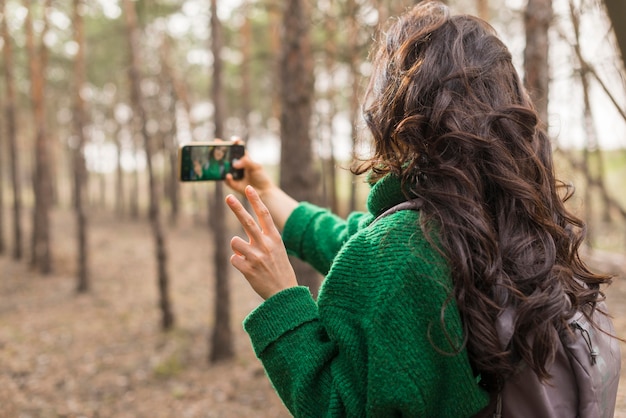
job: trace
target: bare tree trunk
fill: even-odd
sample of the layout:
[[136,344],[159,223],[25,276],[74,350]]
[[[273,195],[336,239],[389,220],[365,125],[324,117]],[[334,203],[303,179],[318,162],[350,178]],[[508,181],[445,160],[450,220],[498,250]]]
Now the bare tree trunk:
[[[176,224],[180,210],[180,190],[177,169],[177,153],[178,143],[176,134],[177,128],[176,106],[180,99],[178,89],[185,89],[177,86],[178,81],[175,76],[170,60],[170,44],[168,36],[164,36],[161,51],[161,60],[165,80],[163,84],[169,84],[169,88],[171,92],[171,98],[169,105],[168,113],[171,118],[170,130],[166,134],[169,140],[165,139],[164,146],[166,148],[169,159],[170,176],[168,182],[168,194],[171,205],[170,220],[170,224]],[[187,111],[188,104],[184,104]]]
[[[310,23],[306,0],[286,0],[286,7],[283,18],[284,26],[282,41],[281,70],[281,135],[280,186],[287,193],[299,201],[315,201],[318,178],[313,169],[311,138],[309,133],[314,86],[313,63],[309,31]],[[309,266],[297,260],[292,259],[299,283],[309,287],[313,295],[317,295],[320,283],[319,275]]]
[[46,10],[50,7],[50,0],[46,0],[44,7],[44,28],[38,49],[35,43],[33,28],[31,0],[25,2],[27,10],[25,25],[26,31],[26,40],[29,59],[29,66],[31,82],[31,98],[33,106],[34,123],[36,135],[35,140],[35,165],[33,182],[35,199],[35,205],[33,226],[31,264],[44,274],[49,274],[52,270],[52,259],[50,237],[50,213],[51,191],[49,157],[50,153],[50,148],[46,130],[45,93],[46,86],[44,73],[47,66],[47,49],[42,40],[47,32],[48,23]]
[[338,213],[336,162],[333,145],[334,127],[334,119],[336,115],[336,104],[335,106],[336,95],[335,82],[333,76],[336,72],[337,54],[337,18],[333,14],[336,5],[334,0],[330,0],[328,4],[327,16],[324,20],[324,27],[326,35],[325,46],[325,67],[327,75],[330,79],[329,86],[325,98],[329,105],[329,107],[323,124],[325,128],[322,132],[320,140],[322,151],[322,180],[324,204],[334,213]]
[[623,64],[626,64],[626,25],[623,24],[624,17],[626,16],[626,3],[622,0],[603,0],[612,23],[613,29],[615,33],[618,45],[621,51],[621,53]]
[[[225,209],[222,181],[215,181],[215,193],[211,210],[210,224],[214,234],[215,294],[215,321],[211,341],[210,362],[214,363],[220,361],[229,359],[234,356],[231,320],[231,303],[229,281],[229,258],[226,226],[224,221]],[[210,23],[211,39],[211,50],[213,57],[213,76],[211,94],[214,105],[215,138],[223,138],[223,125],[225,110],[224,94],[222,86],[222,68],[221,51],[223,43],[221,23],[217,14],[217,0],[211,0],[211,19]]]
[[2,27],[4,70],[6,89],[5,116],[5,122],[7,129],[7,138],[9,149],[8,159],[10,166],[10,171],[13,196],[13,258],[17,260],[22,259],[22,250],[23,246],[22,241],[21,215],[22,209],[21,186],[19,175],[19,164],[17,148],[16,97],[13,73],[13,40],[9,33],[6,18],[6,11],[5,0],[0,0],[2,16]]
[[[131,134],[132,148],[135,165],[131,175],[130,195],[129,198],[130,214],[132,219],[139,219],[139,179],[138,156],[139,154],[138,149],[137,138],[135,138],[135,132],[133,124],[131,122]],[[147,154],[145,158],[148,158]]]
[[[174,66],[170,63],[170,59],[168,51],[169,40],[166,38],[164,41],[164,47],[162,53],[163,54],[164,70],[169,78],[177,101],[183,106],[186,115],[189,122],[189,131],[193,134],[196,123],[193,120],[191,112],[191,103],[187,86],[186,84],[176,72]],[[192,198],[194,210],[198,207],[198,194],[195,188],[192,191]],[[195,220],[197,221],[199,217],[194,213]]]
[[113,136],[113,140],[116,150],[116,158],[115,189],[116,192],[114,196],[115,200],[115,211],[118,216],[124,216],[125,200],[125,188],[124,173],[121,161],[122,161],[122,147],[120,138],[119,138],[122,128],[121,124],[117,121],[115,121],[116,127]]
[[[252,29],[252,24],[249,13],[245,13],[242,31],[242,36],[243,40],[242,45],[242,56],[243,56],[241,68],[242,87],[241,91],[242,109],[242,118],[245,128],[245,132],[242,139],[247,142],[250,136],[250,125],[249,120],[252,108],[251,103],[251,88],[252,82],[251,77],[251,64],[253,60],[252,53],[252,44],[253,40]],[[247,10],[253,6],[249,0],[244,0],[244,10]]]
[[484,20],[489,21],[490,14],[489,7],[489,0],[476,0],[477,15]]
[[[359,104],[359,87],[361,79],[359,65],[361,60],[359,52],[359,23],[357,19],[358,6],[356,0],[348,0],[347,6],[348,26],[349,61],[351,78],[351,85],[352,89],[351,94],[349,111],[351,126],[351,134],[353,141],[352,149],[353,151],[353,160],[356,156],[356,137],[358,129],[358,122],[360,109]],[[348,212],[352,212],[356,210],[357,204],[357,180],[355,175],[350,175],[350,195],[348,207]]]
[[270,48],[272,56],[274,59],[271,66],[272,75],[272,82],[273,88],[271,89],[272,95],[272,107],[271,116],[277,119],[280,119],[282,102],[280,88],[282,80],[281,79],[281,61],[280,57],[281,51],[281,34],[283,30],[281,22],[281,7],[270,7],[268,11],[269,16],[270,44]]
[[[6,251],[5,230],[4,205],[4,171],[0,170],[0,255],[4,255]],[[5,133],[0,131],[0,167],[4,166],[5,162],[4,151]],[[2,104],[2,100],[0,100],[0,105]]]
[[524,82],[535,105],[543,123],[548,124],[549,71],[549,29],[552,22],[553,15],[552,8],[552,0],[528,0],[526,11],[524,16],[526,36],[526,44],[524,52]]
[[178,167],[177,156],[177,148],[178,140],[177,135],[176,106],[176,100],[175,95],[172,91],[172,97],[168,113],[172,119],[169,131],[166,133],[168,139],[166,139],[167,154],[169,157],[169,170],[168,183],[169,181],[168,193],[171,206],[170,217],[170,222],[172,225],[176,224],[180,214],[180,184],[178,180],[177,165]]
[[78,139],[76,147],[73,151],[74,181],[74,198],[77,233],[77,244],[78,250],[77,255],[78,277],[76,290],[81,294],[89,290],[88,245],[88,221],[86,212],[84,195],[87,175],[86,165],[83,153],[86,140],[85,135],[85,129],[87,122],[85,103],[82,97],[81,92],[84,87],[86,80],[85,43],[84,26],[83,16],[84,0],[74,0],[73,21],[76,42],[78,47],[74,63],[74,76],[75,86],[74,109],[73,117],[75,134]]
[[169,278],[167,270],[167,255],[165,237],[160,217],[158,190],[152,164],[153,146],[147,127],[147,118],[143,104],[140,86],[139,41],[135,3],[131,0],[124,0],[123,4],[128,36],[130,58],[129,73],[131,104],[133,108],[133,118],[139,126],[144,141],[149,182],[149,195],[150,201],[149,216],[155,243],[158,279],[159,301],[162,317],[161,325],[164,330],[172,328],[174,324],[174,317],[171,306],[169,292]]
[[[570,0],[569,4],[570,8],[570,15],[574,31],[575,41],[573,47],[580,66],[580,70],[579,75],[583,90],[583,97],[584,111],[583,116],[586,141],[586,148],[584,153],[585,161],[584,163],[588,170],[587,174],[593,178],[588,180],[587,185],[585,190],[587,219],[588,229],[588,236],[587,243],[591,244],[592,240],[588,238],[592,232],[592,222],[591,211],[593,199],[591,197],[591,184],[595,183],[600,185],[601,189],[605,189],[604,181],[605,175],[604,159],[599,148],[598,136],[594,123],[590,95],[589,79],[592,73],[588,64],[584,61],[580,44],[580,14],[573,2]],[[608,200],[604,197],[603,202],[603,217],[606,222],[610,221],[610,205]],[[591,164],[591,158],[595,158],[596,164],[595,175],[592,171]]]

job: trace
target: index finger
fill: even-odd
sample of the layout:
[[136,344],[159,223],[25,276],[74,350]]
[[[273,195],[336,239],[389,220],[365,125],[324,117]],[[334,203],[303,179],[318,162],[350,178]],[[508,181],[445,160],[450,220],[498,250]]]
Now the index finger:
[[225,198],[227,204],[231,210],[235,215],[247,234],[251,242],[255,242],[259,241],[262,233],[260,227],[254,219],[248,212],[238,199],[231,194]]
[[263,202],[255,189],[251,186],[247,186],[245,189],[245,193],[248,200],[250,202],[259,222],[261,229],[266,233],[276,233],[279,231],[276,227],[270,212],[266,206]]

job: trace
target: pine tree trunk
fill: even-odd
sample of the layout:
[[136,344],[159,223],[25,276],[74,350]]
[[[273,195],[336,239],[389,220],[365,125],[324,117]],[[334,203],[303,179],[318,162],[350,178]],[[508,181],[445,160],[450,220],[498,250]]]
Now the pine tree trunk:
[[[31,98],[33,109],[35,136],[35,165],[33,179],[33,186],[35,198],[35,209],[33,213],[33,225],[32,242],[31,265],[39,270],[43,274],[50,274],[52,270],[52,258],[50,241],[50,219],[51,185],[49,160],[50,148],[46,130],[45,91],[46,86],[44,73],[47,65],[47,50],[44,43],[40,40],[38,49],[35,43],[33,28],[31,0],[25,2],[27,10],[25,25],[26,31],[26,37],[31,85]],[[50,0],[46,0],[44,7],[44,27],[41,40],[45,37],[48,25],[45,11],[50,7]]]
[[6,95],[5,106],[5,118],[8,146],[9,151],[8,156],[13,196],[13,250],[12,254],[14,259],[18,260],[22,258],[22,251],[23,247],[22,240],[21,215],[22,208],[21,187],[19,172],[19,164],[17,146],[16,101],[16,96],[13,73],[13,40],[9,33],[6,18],[7,14],[6,11],[5,0],[0,0],[2,19],[2,37],[4,41],[3,46],[4,70]]
[[[351,130],[353,159],[356,159],[356,144],[355,140],[357,133],[360,108],[359,103],[359,86],[361,79],[359,67],[360,63],[359,44],[358,36],[359,32],[359,24],[357,20],[357,15],[358,8],[356,0],[348,0],[347,4],[348,22],[349,63],[351,79],[351,96],[349,100],[349,113],[351,125]],[[354,212],[357,208],[357,180],[355,175],[350,175],[350,187],[349,202],[347,212]]]
[[[242,31],[242,62],[241,69],[242,89],[241,87],[242,118],[244,125],[244,134],[242,138],[246,143],[251,135],[250,116],[252,109],[252,98],[251,87],[252,83],[251,66],[254,58],[252,54],[252,49],[253,39],[251,18],[248,13],[245,13]],[[247,10],[253,6],[249,0],[244,0],[244,10]]]
[[177,90],[175,77],[170,60],[170,47],[169,39],[166,37],[161,48],[161,60],[163,71],[163,75],[162,79],[164,88],[169,90],[171,99],[169,103],[168,113],[171,118],[170,130],[165,134],[168,139],[164,139],[164,147],[169,158],[169,170],[171,175],[168,177],[167,192],[171,205],[170,220],[170,224],[175,225],[178,219],[180,210],[180,190],[177,171],[178,167],[177,153],[178,149],[177,126],[176,105],[180,100]]
[[322,173],[322,201],[324,206],[329,208],[334,213],[338,213],[338,208],[336,184],[336,163],[333,145],[334,125],[337,108],[335,103],[337,94],[334,76],[336,72],[337,58],[337,20],[332,11],[336,6],[334,0],[330,0],[327,5],[327,9],[321,12],[327,14],[324,23],[325,40],[324,41],[324,55],[325,71],[329,81],[327,89],[323,92],[325,101],[328,103],[328,110],[324,112],[320,118],[319,140],[321,145]]
[[115,208],[116,214],[120,217],[124,215],[125,207],[125,188],[124,173],[122,165],[122,145],[119,136],[121,131],[121,127],[118,123],[113,138],[116,149],[116,161],[115,188],[116,192],[114,197],[115,199]]
[[[225,207],[222,182],[218,181],[215,184],[215,192],[210,211],[210,223],[214,235],[215,295],[215,321],[211,341],[210,363],[231,359],[234,355],[231,319],[231,303],[229,281],[229,248],[225,223]],[[215,138],[223,138],[223,125],[225,110],[224,95],[222,87],[222,61],[220,55],[223,43],[221,25],[217,13],[217,0],[211,0],[210,6],[211,10],[210,28],[211,34],[211,50],[213,57],[213,77],[211,94],[214,105]]]
[[124,0],[123,4],[127,27],[130,57],[129,74],[131,103],[133,110],[133,118],[139,126],[145,148],[149,185],[149,217],[155,244],[157,267],[159,298],[159,305],[162,317],[161,325],[164,330],[172,328],[174,324],[174,317],[171,306],[169,292],[169,278],[167,270],[167,255],[164,232],[160,216],[158,190],[152,164],[153,146],[147,127],[147,118],[143,104],[140,86],[141,82],[139,68],[140,68],[137,19],[135,8],[135,3],[131,0]]
[[476,3],[477,15],[481,18],[487,21],[489,21],[490,15],[489,4],[489,0],[476,0]]
[[526,11],[524,17],[526,36],[526,45],[524,51],[524,82],[536,107],[542,122],[547,124],[548,120],[549,74],[549,31],[553,16],[552,7],[552,0],[528,0]]
[[74,10],[73,21],[75,38],[78,48],[74,63],[74,80],[75,84],[74,111],[73,117],[75,133],[78,139],[78,143],[73,153],[74,169],[74,197],[77,237],[77,259],[78,273],[76,290],[80,293],[88,292],[89,288],[88,247],[88,222],[84,196],[86,175],[87,175],[86,165],[83,153],[86,140],[85,135],[86,117],[85,103],[81,95],[81,91],[84,86],[86,79],[85,45],[84,24],[81,9],[84,5],[84,0],[74,0]]
[[[315,202],[319,179],[313,169],[312,146],[309,132],[314,88],[313,61],[309,33],[310,23],[309,18],[310,14],[306,9],[308,3],[304,0],[286,0],[286,7],[283,18],[284,27],[282,40],[281,71],[281,148],[280,171],[280,187],[287,193],[299,201]],[[293,258],[292,261],[299,283],[310,288],[313,295],[317,295],[320,283],[320,277],[310,266]]]
[[[5,230],[4,205],[4,172],[0,169],[0,255],[4,255],[6,251]],[[5,146],[4,148],[5,137],[4,132],[0,132],[0,166],[4,166],[5,162],[4,154]],[[2,102],[0,100],[0,105]]]
[[620,49],[623,63],[626,65],[626,27],[623,23],[626,16],[626,2],[623,0],[604,0],[604,3],[611,21],[618,45]]

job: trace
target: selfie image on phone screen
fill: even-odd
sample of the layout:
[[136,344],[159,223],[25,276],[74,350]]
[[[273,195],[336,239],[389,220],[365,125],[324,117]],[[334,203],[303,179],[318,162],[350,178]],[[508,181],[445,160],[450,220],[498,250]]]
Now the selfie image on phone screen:
[[244,150],[242,145],[223,144],[218,143],[216,144],[190,144],[181,147],[180,166],[180,179],[183,181],[206,181],[223,180],[228,173],[232,173],[236,179],[239,174],[238,170],[233,170],[233,160],[242,157]]

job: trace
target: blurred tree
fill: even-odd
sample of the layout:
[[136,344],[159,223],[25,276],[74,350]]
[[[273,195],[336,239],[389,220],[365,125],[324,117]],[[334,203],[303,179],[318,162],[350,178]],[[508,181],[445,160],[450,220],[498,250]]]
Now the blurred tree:
[[177,170],[178,164],[177,160],[178,142],[178,138],[177,134],[178,128],[176,114],[176,108],[177,102],[175,93],[171,83],[166,85],[166,81],[163,80],[164,85],[163,90],[170,93],[167,102],[168,106],[165,112],[169,117],[166,123],[161,123],[161,132],[163,136],[164,145],[164,153],[168,158],[164,158],[164,164],[168,164],[164,167],[165,183],[165,188],[170,204],[170,224],[175,225],[180,214],[180,187]]
[[35,133],[35,163],[33,179],[33,184],[35,200],[35,209],[33,213],[32,245],[31,264],[45,274],[52,273],[52,250],[50,234],[51,185],[50,152],[50,142],[46,128],[46,105],[45,101],[46,79],[45,75],[48,61],[48,51],[44,41],[49,26],[48,11],[51,6],[51,0],[46,0],[43,6],[43,28],[40,38],[36,41],[33,26],[33,8],[30,0],[25,0],[25,6],[27,11],[25,23],[31,90],[31,99],[33,110]]
[[[351,86],[349,104],[350,134],[352,141],[352,154],[353,160],[357,160],[356,149],[356,139],[358,131],[358,125],[360,118],[360,86],[362,79],[360,68],[362,61],[362,55],[360,45],[359,33],[360,23],[358,20],[358,16],[360,8],[359,3],[355,0],[347,0],[348,39],[347,40],[348,62],[351,81]],[[357,210],[357,183],[356,178],[353,174],[350,178],[348,213]],[[379,19],[381,14],[379,11]]]
[[242,116],[244,128],[244,132],[242,138],[246,143],[250,136],[250,125],[249,121],[252,110],[252,100],[251,96],[252,80],[252,62],[253,58],[252,53],[253,38],[252,23],[250,13],[252,6],[249,0],[243,0],[242,7],[244,11],[244,16],[241,34],[242,40],[241,51],[242,55],[241,76],[242,83],[241,92],[241,102]]
[[[214,198],[208,200],[211,208],[209,223],[214,235],[214,249],[215,297],[214,301],[215,311],[213,331],[211,341],[210,362],[214,363],[234,357],[231,318],[230,312],[231,306],[229,279],[229,262],[230,248],[227,235],[225,219],[225,209],[223,189],[223,182],[217,180],[214,184]],[[221,23],[217,13],[217,0],[210,0],[210,17],[211,51],[213,58],[213,66],[211,90],[211,95],[214,111],[214,138],[223,138],[224,130],[225,106],[223,88],[223,71],[221,55],[223,44]]]
[[[5,175],[4,171],[0,168],[0,255],[5,254],[6,250],[5,232],[4,204],[4,175]],[[4,160],[6,159],[4,156],[4,145],[6,136],[4,132],[0,132],[0,167],[4,167]],[[3,100],[4,98],[0,96],[0,107],[2,107]],[[0,121],[4,118],[0,115]]]
[[[285,0],[281,46],[280,76],[281,80],[281,112],[280,127],[281,147],[280,170],[280,185],[283,190],[297,200],[313,202],[317,200],[316,192],[319,178],[313,169],[313,154],[310,133],[312,106],[314,91],[313,57],[311,47],[308,2],[304,0]],[[309,266],[293,258],[293,265],[300,283],[310,288],[312,293],[316,296],[320,283],[319,275]]]
[[[595,223],[592,214],[597,204],[601,203],[602,221],[611,222],[611,209],[616,206],[606,187],[606,172],[603,154],[599,144],[595,121],[591,96],[591,82],[595,72],[591,65],[585,61],[582,50],[581,39],[581,19],[584,12],[581,8],[577,7],[574,1],[569,0],[570,17],[573,31],[572,45],[575,59],[579,69],[576,73],[579,79],[583,95],[583,113],[582,117],[585,141],[582,160],[579,164],[586,183],[584,189],[584,209],[587,226],[587,234],[586,245],[592,246],[596,235]],[[601,200],[597,202],[593,197],[593,192],[597,189],[600,193]],[[569,155],[570,160],[574,160],[575,156]]]
[[487,21],[489,21],[490,17],[489,6],[489,0],[476,0],[476,3],[477,15],[483,19]]
[[626,64],[626,27],[623,23],[626,18],[626,2],[623,0],[604,0],[616,37],[618,45],[620,49],[623,63]]
[[85,44],[83,15],[85,8],[84,0],[73,0],[73,19],[74,37],[77,49],[74,59],[74,71],[73,75],[74,85],[74,106],[73,111],[74,133],[77,139],[73,157],[74,187],[74,205],[76,221],[77,241],[77,254],[78,278],[76,290],[80,293],[86,292],[89,288],[88,247],[88,221],[85,206],[85,189],[87,174],[84,152],[86,137],[87,114],[85,102],[82,95],[85,88],[86,80]]
[[22,209],[21,186],[19,171],[19,163],[17,147],[17,134],[16,111],[17,102],[14,75],[13,40],[9,32],[7,18],[7,9],[5,0],[0,0],[0,13],[2,13],[2,29],[5,89],[5,117],[4,121],[6,128],[6,140],[8,144],[8,160],[10,167],[13,207],[13,258],[17,260],[22,258],[22,240],[21,215]]
[[528,0],[524,16],[526,38],[526,42],[524,52],[524,82],[535,105],[539,114],[542,123],[547,124],[548,120],[548,103],[550,78],[549,67],[549,30],[553,19],[552,0]]
[[321,137],[320,142],[322,165],[322,186],[323,204],[328,207],[334,213],[339,213],[337,190],[336,160],[333,143],[334,131],[334,122],[338,112],[337,105],[337,90],[335,86],[335,79],[339,65],[338,58],[337,15],[335,11],[337,7],[334,0],[329,0],[323,13],[324,44],[323,48],[324,56],[324,67],[322,71],[327,81],[327,87],[321,98],[324,104],[320,110],[320,127],[317,131]]
[[171,306],[169,291],[169,277],[167,269],[167,259],[166,240],[160,216],[160,200],[152,160],[154,154],[152,141],[147,125],[148,121],[142,100],[139,49],[139,30],[137,24],[137,16],[135,8],[135,3],[131,0],[124,0],[123,3],[127,34],[129,58],[128,74],[130,85],[130,99],[132,107],[134,124],[141,133],[146,156],[147,169],[149,182],[149,192],[150,204],[149,215],[154,239],[157,265],[159,300],[162,318],[161,322],[162,328],[166,330],[172,328],[174,324],[174,317]]

